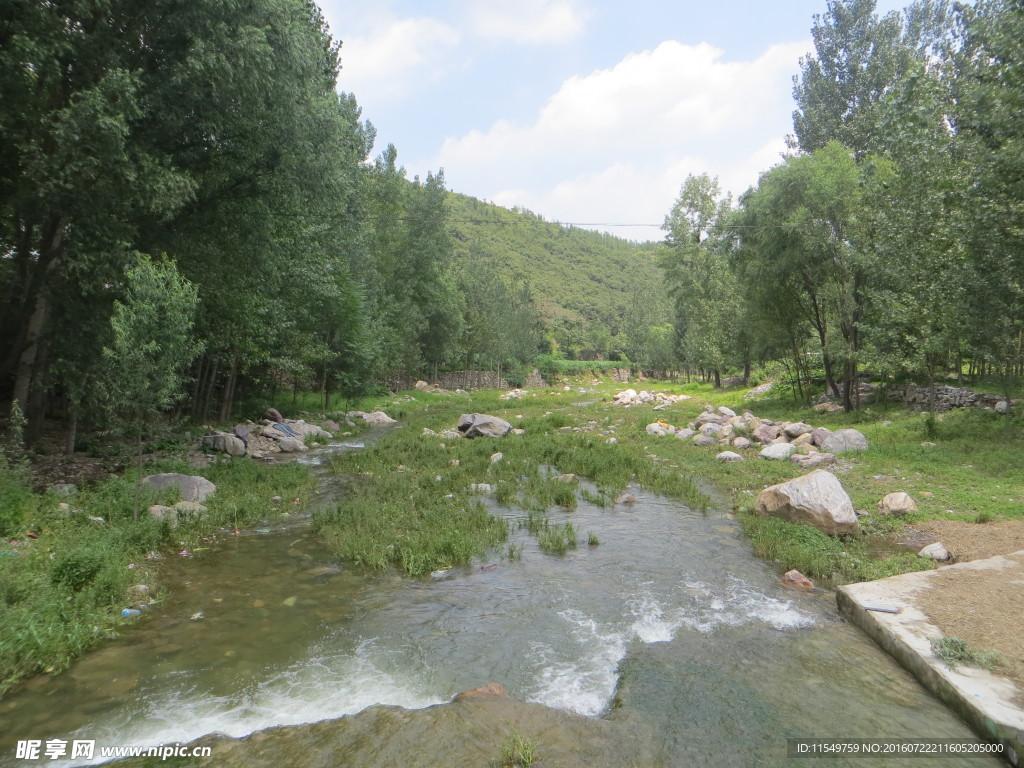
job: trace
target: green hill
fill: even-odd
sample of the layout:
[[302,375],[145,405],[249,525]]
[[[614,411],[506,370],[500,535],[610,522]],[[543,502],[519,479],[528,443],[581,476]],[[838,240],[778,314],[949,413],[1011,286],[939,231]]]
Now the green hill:
[[564,348],[588,346],[599,336],[618,336],[638,301],[661,308],[666,305],[662,274],[656,263],[657,242],[636,243],[598,232],[549,222],[529,211],[508,209],[452,192],[449,196],[449,219],[457,258],[487,260],[508,280],[527,282],[546,325]]

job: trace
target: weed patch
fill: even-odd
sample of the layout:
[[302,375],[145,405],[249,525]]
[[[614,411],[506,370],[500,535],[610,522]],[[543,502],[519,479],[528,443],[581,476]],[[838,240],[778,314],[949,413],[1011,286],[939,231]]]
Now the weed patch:
[[998,652],[977,650],[969,646],[967,642],[957,637],[933,637],[930,642],[932,652],[946,663],[949,668],[955,670],[961,664],[982,668],[990,671],[1004,663],[1004,658]]

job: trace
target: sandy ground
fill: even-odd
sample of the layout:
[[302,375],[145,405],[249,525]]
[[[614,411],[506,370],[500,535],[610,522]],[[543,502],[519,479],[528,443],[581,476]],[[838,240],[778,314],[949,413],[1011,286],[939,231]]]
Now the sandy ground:
[[[935,587],[921,593],[919,600],[920,607],[947,637],[959,637],[978,650],[999,652],[1005,660],[996,671],[1008,675],[1024,692],[1024,580],[1019,574],[1009,575],[1004,570],[936,573]],[[914,525],[942,541],[958,562],[1011,554],[1024,550],[1024,521],[1003,521],[981,524],[952,521],[931,521]],[[1024,567],[1024,554],[1017,554],[1010,557]]]

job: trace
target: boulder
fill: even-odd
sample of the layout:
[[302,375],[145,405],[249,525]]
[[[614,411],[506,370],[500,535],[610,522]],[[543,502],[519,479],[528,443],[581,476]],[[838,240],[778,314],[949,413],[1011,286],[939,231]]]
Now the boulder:
[[1010,409],[1010,405],[1009,401],[1005,400],[1000,400],[994,407],[995,411],[1001,414],[1007,414]]
[[241,438],[232,434],[220,432],[212,435],[207,435],[202,438],[203,449],[224,453],[236,457],[244,456],[246,453],[246,444]]
[[731,462],[744,461],[744,457],[732,451],[724,451],[718,454],[717,454],[715,458],[720,461],[727,462]]
[[158,491],[173,487],[179,489],[180,499],[186,501],[203,502],[209,496],[216,492],[216,486],[208,480],[200,476],[192,476],[176,473],[164,473],[145,477],[142,482],[151,488]]
[[736,413],[732,410],[724,406],[718,407],[718,414],[728,419],[736,417]]
[[878,510],[880,514],[884,514],[902,516],[917,510],[916,504],[912,498],[906,492],[896,492],[885,495],[878,503]]
[[308,450],[304,442],[296,438],[290,437],[282,437],[277,440],[277,445],[282,453],[302,452]]
[[263,418],[275,422],[279,422],[283,421],[283,417],[280,412],[273,408],[267,408],[263,414]]
[[152,505],[149,509],[150,516],[154,519],[159,520],[167,519],[170,523],[172,527],[177,527],[178,515],[177,509],[163,505]]
[[724,428],[722,425],[711,422],[701,424],[700,431],[700,435],[716,437],[723,434]]
[[199,515],[208,511],[207,507],[197,502],[191,501],[178,501],[173,508],[186,515]]
[[646,425],[645,431],[648,435],[657,436],[664,436],[667,434],[667,430],[665,426],[657,422]]
[[469,486],[470,493],[477,494],[488,494],[493,493],[494,489],[493,486],[487,483],[474,483]]
[[732,441],[732,446],[739,449],[745,449],[750,447],[751,442],[748,438],[742,437],[735,437]]
[[792,439],[792,444],[796,446],[808,446],[812,445],[812,438],[810,433],[804,433]]
[[753,431],[752,436],[754,440],[762,444],[769,444],[779,436],[781,429],[778,425],[774,425],[766,423],[763,423]]
[[512,430],[512,425],[503,419],[490,415],[478,414],[464,414],[460,417],[457,428],[466,438],[485,437],[502,438]]
[[496,682],[492,682],[487,684],[461,693],[456,696],[456,700],[461,700],[470,698],[493,697],[506,697],[507,693],[502,685]]
[[842,429],[829,434],[820,446],[824,451],[837,454],[853,451],[863,451],[868,449],[868,443],[866,438],[860,431],[853,429]]
[[784,574],[782,578],[783,583],[789,585],[807,589],[814,589],[814,583],[800,572],[798,570],[792,569]]
[[334,433],[341,431],[341,427],[335,421],[331,420],[324,420],[321,425],[323,429],[329,432]]
[[803,422],[797,422],[786,425],[783,430],[786,436],[792,439],[811,432],[813,431],[813,427]]
[[334,436],[317,425],[308,423],[304,421],[296,421],[289,424],[302,438],[309,437],[324,439],[330,439]]
[[624,505],[631,506],[637,503],[637,499],[634,495],[627,493],[622,493],[615,499],[614,503],[617,505]]
[[364,413],[362,417],[364,421],[374,426],[383,426],[396,423],[398,421],[390,417],[385,413],[380,411],[370,413]]
[[693,445],[704,447],[707,446],[717,445],[719,444],[717,439],[711,436],[705,435],[698,435],[692,442]]
[[697,428],[709,423],[716,424],[724,424],[729,419],[709,411],[705,411],[698,416],[694,423]]
[[756,509],[758,514],[769,515],[794,523],[810,524],[830,535],[853,533],[858,529],[858,522],[851,500],[836,477],[826,470],[816,470],[810,474],[766,488],[757,496]]
[[788,443],[780,443],[771,445],[762,449],[759,455],[761,459],[774,460],[784,460],[789,459],[796,451],[796,447]]
[[791,462],[804,469],[814,469],[832,465],[835,461],[835,456],[830,453],[815,452],[807,455],[793,455],[790,459]]
[[684,428],[682,429],[677,429],[675,435],[677,439],[686,440],[691,438],[697,433],[693,430],[688,428]]
[[810,434],[812,444],[818,447],[821,447],[828,436],[832,434],[832,431],[824,427],[814,428]]
[[940,542],[936,542],[921,549],[918,553],[919,556],[929,558],[938,561],[947,561],[951,559],[951,555],[947,548]]

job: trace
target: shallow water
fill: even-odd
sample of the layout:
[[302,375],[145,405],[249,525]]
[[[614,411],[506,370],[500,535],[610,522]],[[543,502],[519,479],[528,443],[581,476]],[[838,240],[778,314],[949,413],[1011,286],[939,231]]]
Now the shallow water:
[[[13,742],[19,739],[95,739],[103,745],[153,745],[188,741],[213,731],[238,736],[276,725],[305,723],[356,713],[376,703],[420,708],[448,701],[459,692],[496,680],[514,697],[593,717],[635,724],[654,734],[652,750],[665,765],[785,764],[786,737],[971,737],[969,730],[863,635],[836,616],[832,594],[783,588],[775,571],[756,558],[729,515],[697,513],[676,502],[632,489],[639,503],[630,508],[601,509],[584,503],[575,513],[554,513],[552,521],[571,520],[580,532],[581,546],[563,557],[545,554],[524,530],[514,530],[510,542],[523,547],[521,560],[494,558],[418,580],[342,568],[302,522],[226,539],[191,558],[168,563],[163,578],[173,596],[164,606],[54,679],[41,678],[0,703],[0,765],[16,765]],[[519,519],[521,511],[494,507],[493,512]],[[603,542],[594,548],[584,544],[591,530]],[[329,450],[300,459],[314,465]]]

